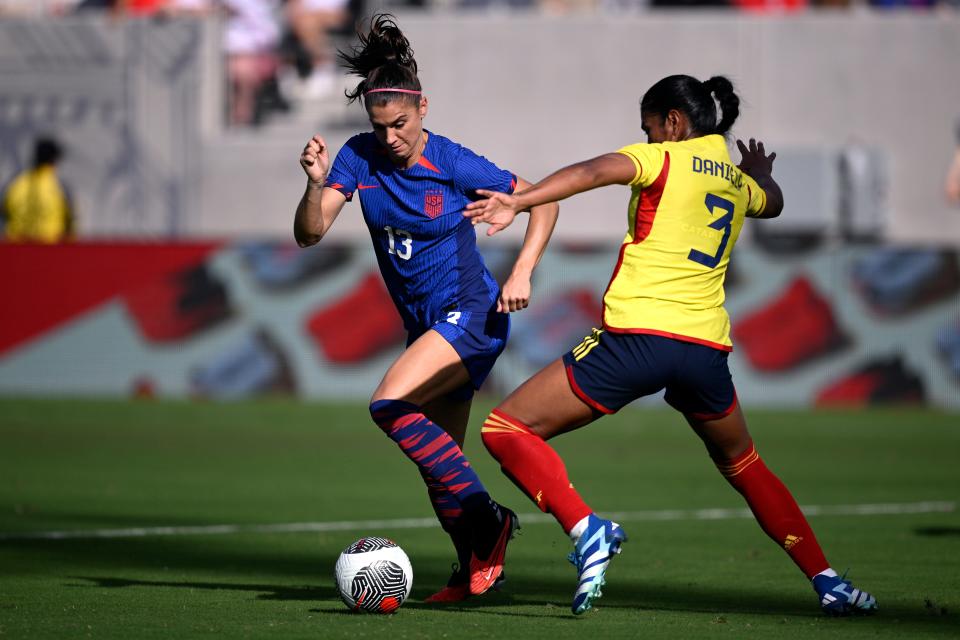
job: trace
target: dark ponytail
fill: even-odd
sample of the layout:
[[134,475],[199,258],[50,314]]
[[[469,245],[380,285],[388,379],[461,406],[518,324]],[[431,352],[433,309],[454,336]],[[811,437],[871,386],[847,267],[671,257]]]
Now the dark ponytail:
[[730,80],[723,76],[715,76],[703,82],[686,75],[675,75],[664,78],[653,85],[644,95],[641,101],[641,113],[659,114],[663,118],[672,108],[684,113],[690,121],[693,132],[699,136],[714,134],[724,135],[731,129],[739,114],[739,99]]
[[724,135],[729,131],[739,115],[739,108],[740,100],[734,91],[732,82],[724,76],[714,76],[702,84],[708,93],[713,95],[720,108],[720,119],[716,126],[715,133]]
[[[344,93],[351,103],[373,90],[393,88],[419,92],[421,87],[417,74],[417,66],[410,44],[390,14],[377,14],[371,18],[368,34],[358,33],[359,45],[351,48],[350,52],[338,51],[339,58],[350,73],[363,78],[352,91],[348,90]],[[364,99],[366,105],[375,104],[383,105],[392,100],[405,99],[418,103],[418,95],[400,92],[379,92]]]

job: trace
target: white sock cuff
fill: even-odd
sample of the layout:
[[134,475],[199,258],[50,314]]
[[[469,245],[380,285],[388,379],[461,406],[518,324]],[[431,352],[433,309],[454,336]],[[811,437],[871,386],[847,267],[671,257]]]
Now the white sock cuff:
[[833,569],[828,567],[827,569],[817,574],[817,576],[838,577],[838,573]]
[[569,533],[570,539],[576,544],[577,541],[587,528],[589,516],[586,516],[576,523]]

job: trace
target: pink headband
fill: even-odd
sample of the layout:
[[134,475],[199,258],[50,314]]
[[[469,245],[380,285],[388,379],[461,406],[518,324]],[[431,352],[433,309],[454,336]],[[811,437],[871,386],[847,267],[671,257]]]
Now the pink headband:
[[390,92],[404,93],[407,94],[418,95],[422,94],[422,91],[402,89],[398,88],[382,88],[370,90],[364,93],[364,95],[368,95],[373,93]]

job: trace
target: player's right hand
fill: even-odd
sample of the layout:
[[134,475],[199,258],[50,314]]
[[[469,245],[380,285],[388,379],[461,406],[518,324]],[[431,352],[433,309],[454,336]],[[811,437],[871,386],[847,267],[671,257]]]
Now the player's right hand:
[[300,157],[300,163],[307,176],[312,182],[321,183],[325,181],[330,167],[330,160],[326,144],[323,138],[319,135],[314,135],[306,144]]
[[508,227],[513,221],[519,211],[519,202],[515,196],[483,189],[479,189],[475,192],[484,198],[470,203],[465,208],[463,215],[471,219],[471,223],[475,226],[483,222],[490,225],[486,235],[491,236]]
[[497,310],[498,313],[509,313],[523,310],[527,308],[529,304],[531,292],[531,280],[529,274],[513,272],[509,277],[502,288],[498,299]]
[[741,162],[738,164],[738,168],[745,173],[756,179],[759,176],[772,174],[773,163],[776,157],[776,153],[766,154],[763,142],[750,138],[748,147],[740,138],[736,142],[739,150],[742,156]]

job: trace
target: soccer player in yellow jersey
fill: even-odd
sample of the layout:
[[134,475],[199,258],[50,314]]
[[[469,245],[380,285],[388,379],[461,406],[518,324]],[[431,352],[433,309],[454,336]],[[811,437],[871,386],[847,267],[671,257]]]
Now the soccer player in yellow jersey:
[[739,114],[739,100],[729,80],[716,76],[704,82],[679,74],[662,79],[649,89],[641,101],[642,128],[649,140],[559,170],[538,183],[512,195],[481,191],[485,199],[468,205],[467,217],[490,224],[490,236],[509,225],[520,211],[609,184],[632,185],[627,231],[604,300],[603,325],[578,346],[527,380],[493,411],[482,428],[482,440],[506,473],[545,512],[553,514],[575,544],[570,558],[579,572],[572,607],[574,614],[584,613],[599,596],[607,566],[627,538],[619,524],[598,517],[572,487],[563,462],[545,440],[590,423],[605,414],[614,413],[634,399],[666,389],[665,401],[681,412],[703,442],[721,473],[744,497],[764,531],[783,548],[811,581],[825,612],[833,614],[866,613],[876,609],[876,599],[838,576],[830,567],[810,527],[791,494],[758,456],[738,402],[726,359],[732,347],[722,285],[730,255],[746,217],[775,218],[783,207],[781,191],[771,174],[775,154],[767,155],[762,142],[737,143],[743,160],[734,166],[724,138]]

